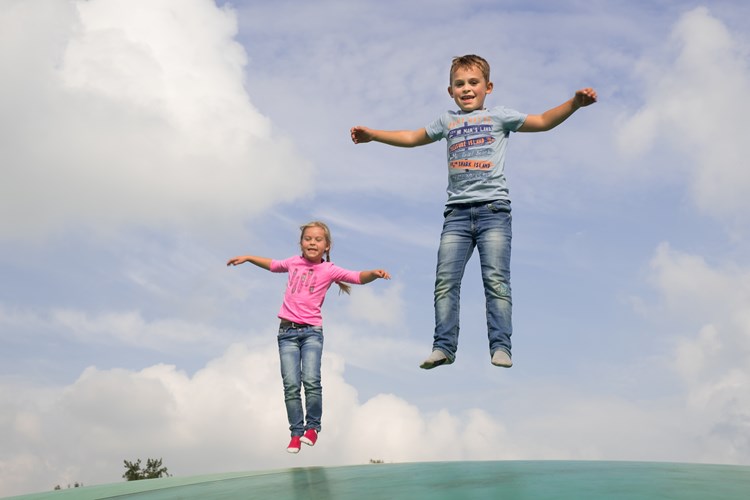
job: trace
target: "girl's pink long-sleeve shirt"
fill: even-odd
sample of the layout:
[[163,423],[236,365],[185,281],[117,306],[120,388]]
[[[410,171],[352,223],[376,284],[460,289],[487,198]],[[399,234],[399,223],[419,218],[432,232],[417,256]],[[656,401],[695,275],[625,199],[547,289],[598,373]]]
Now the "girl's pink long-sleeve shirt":
[[338,281],[355,284],[361,284],[360,272],[343,269],[330,262],[323,262],[315,264],[300,256],[294,256],[281,261],[271,260],[270,271],[276,273],[287,272],[289,276],[288,282],[283,301],[278,317],[295,323],[317,326],[322,326],[322,318],[321,309],[327,291],[333,283]]

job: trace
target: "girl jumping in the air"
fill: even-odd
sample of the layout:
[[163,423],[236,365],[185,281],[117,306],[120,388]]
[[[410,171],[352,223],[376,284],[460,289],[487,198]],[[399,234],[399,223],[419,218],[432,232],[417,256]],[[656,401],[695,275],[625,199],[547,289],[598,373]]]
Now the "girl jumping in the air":
[[[235,266],[247,262],[276,273],[285,272],[289,274],[288,283],[279,315],[281,321],[277,338],[278,342],[286,408],[291,434],[291,440],[287,448],[289,453],[298,453],[302,442],[313,447],[321,429],[322,402],[321,367],[323,336],[321,308],[327,291],[335,281],[343,292],[349,293],[350,287],[344,283],[367,284],[379,278],[390,279],[389,273],[381,269],[366,271],[352,271],[341,268],[330,262],[331,235],[328,227],[323,222],[315,221],[302,226],[300,243],[302,255],[280,260],[247,255],[232,258],[226,264]],[[304,411],[301,398],[301,386],[304,386],[305,400]]]

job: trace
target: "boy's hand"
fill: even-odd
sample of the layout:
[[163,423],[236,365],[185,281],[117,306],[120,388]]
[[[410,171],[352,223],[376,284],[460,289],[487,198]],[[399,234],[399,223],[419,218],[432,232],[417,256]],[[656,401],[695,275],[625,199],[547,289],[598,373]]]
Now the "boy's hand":
[[575,95],[573,101],[575,107],[577,108],[584,107],[597,102],[597,95],[596,91],[592,88],[583,88],[585,89],[578,90]]
[[350,132],[352,141],[356,144],[363,143],[372,142],[373,138],[371,130],[366,127],[360,126],[356,126],[351,128]]

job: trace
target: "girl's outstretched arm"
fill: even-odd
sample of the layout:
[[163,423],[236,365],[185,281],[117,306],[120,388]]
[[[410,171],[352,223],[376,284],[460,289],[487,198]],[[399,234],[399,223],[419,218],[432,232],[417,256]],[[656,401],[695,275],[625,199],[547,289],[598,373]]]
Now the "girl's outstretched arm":
[[360,280],[361,284],[366,284],[371,282],[379,278],[385,279],[389,279],[391,278],[390,274],[386,271],[381,269],[376,270],[362,271],[360,273]]
[[227,266],[236,266],[248,262],[267,270],[270,270],[270,267],[272,259],[269,258],[247,255],[243,256],[238,256],[231,259],[227,262]]

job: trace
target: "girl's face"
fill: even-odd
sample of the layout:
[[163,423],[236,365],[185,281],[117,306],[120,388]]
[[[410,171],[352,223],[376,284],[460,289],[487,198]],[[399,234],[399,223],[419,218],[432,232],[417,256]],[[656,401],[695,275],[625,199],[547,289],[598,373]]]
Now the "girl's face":
[[303,232],[301,240],[301,246],[303,257],[314,263],[321,263],[325,254],[329,249],[329,245],[324,230],[319,227],[308,227]]

